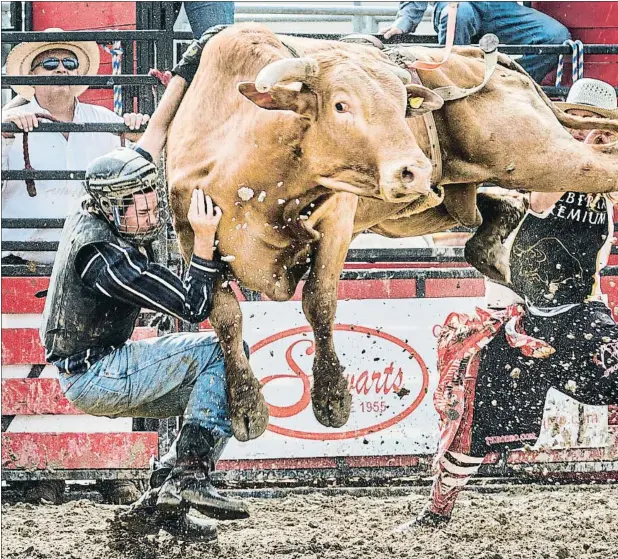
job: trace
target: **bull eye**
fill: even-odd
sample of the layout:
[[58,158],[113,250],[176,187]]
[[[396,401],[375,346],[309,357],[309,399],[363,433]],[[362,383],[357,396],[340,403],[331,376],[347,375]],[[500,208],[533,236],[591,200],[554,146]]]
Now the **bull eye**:
[[337,102],[336,104],[335,102],[335,107],[336,111],[340,113],[347,112],[348,108],[349,108],[347,104],[342,102]]

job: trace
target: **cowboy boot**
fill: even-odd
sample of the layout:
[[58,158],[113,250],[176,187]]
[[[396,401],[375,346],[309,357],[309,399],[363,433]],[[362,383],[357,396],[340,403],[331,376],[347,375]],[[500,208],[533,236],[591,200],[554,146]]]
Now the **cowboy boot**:
[[130,480],[99,480],[95,487],[101,494],[105,502],[118,505],[128,505],[135,502],[140,496],[140,491],[134,482]]
[[235,500],[228,499],[220,495],[211,484],[210,475],[214,468],[220,450],[226,439],[217,439],[206,429],[195,423],[186,423],[182,428],[177,440],[177,458],[176,463],[160,490],[156,506],[161,510],[169,510],[183,505],[193,507],[204,514],[213,518],[230,520],[247,518],[249,514],[245,504]]
[[147,491],[132,505],[128,509],[117,514],[117,520],[123,528],[143,534],[156,534],[161,529],[178,538],[199,541],[211,541],[217,538],[216,524],[197,517],[188,513],[190,507],[183,505],[164,511],[157,510],[157,500],[161,486],[173,468],[170,462],[175,461],[175,446],[173,446],[168,454],[160,461],[151,458],[149,485]]
[[216,525],[211,521],[189,514],[189,507],[184,505],[164,511],[157,509],[157,500],[160,488],[149,488],[140,499],[125,511],[119,513],[116,518],[121,527],[132,532],[136,532],[144,535],[155,534],[162,530],[180,539],[185,539],[197,541],[211,541],[217,539],[217,532]]
[[417,517],[413,520],[398,526],[391,532],[394,534],[400,534],[412,531],[416,528],[441,528],[447,525],[450,520],[450,516],[448,516],[436,513],[430,510],[429,504],[426,504]]

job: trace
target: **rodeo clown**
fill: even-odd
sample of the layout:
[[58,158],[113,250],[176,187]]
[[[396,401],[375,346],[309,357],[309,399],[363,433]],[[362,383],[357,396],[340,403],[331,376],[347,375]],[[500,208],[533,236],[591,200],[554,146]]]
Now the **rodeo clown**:
[[215,259],[213,245],[221,212],[200,189],[193,192],[188,218],[195,234],[194,252],[183,280],[149,258],[150,243],[167,223],[168,213],[165,194],[154,165],[130,148],[120,148],[93,161],[87,169],[85,185],[88,195],[77,210],[67,218],[55,260],[40,333],[48,361],[58,366],[61,389],[74,405],[88,414],[113,417],[166,417],[184,415],[184,424],[168,455],[153,469],[148,492],[121,518],[133,529],[158,532],[159,527],[181,537],[205,540],[217,538],[215,525],[189,512],[191,507],[215,519],[245,519],[249,514],[243,503],[221,497],[210,483],[210,475],[232,432],[227,410],[226,383],[223,352],[215,336],[199,333],[173,334],[153,339],[129,342],[140,309],[146,308],[195,323],[201,322],[211,313],[214,282],[223,265]]
[[[575,193],[534,193],[530,194],[530,209],[510,238],[511,289],[488,282],[487,295],[490,311],[478,309],[475,317],[453,313],[447,318],[438,340],[439,385],[433,399],[440,418],[440,439],[434,465],[436,471],[429,501],[415,520],[396,528],[397,533],[417,525],[438,526],[449,521],[458,494],[477,471],[488,453],[535,444],[539,436],[547,391],[554,388],[584,404],[604,406],[618,404],[618,327],[600,291],[599,271],[606,263],[613,237],[613,205],[616,193],[605,195],[590,195]],[[572,86],[566,103],[557,103],[565,111],[585,117],[618,118],[616,92],[611,85],[595,79],[580,79]],[[587,136],[579,131],[570,132],[577,140],[607,145],[617,139],[609,133],[593,130]]]

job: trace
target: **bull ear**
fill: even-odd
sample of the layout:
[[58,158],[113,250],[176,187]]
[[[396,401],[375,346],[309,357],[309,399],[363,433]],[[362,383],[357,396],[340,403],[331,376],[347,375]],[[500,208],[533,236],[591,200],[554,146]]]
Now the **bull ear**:
[[309,118],[316,116],[317,112],[317,96],[306,86],[302,83],[300,89],[294,85],[286,86],[276,85],[266,92],[259,92],[256,88],[254,82],[242,82],[238,84],[238,89],[241,94],[256,105],[264,109],[271,110],[291,110],[302,116]]
[[428,88],[421,85],[410,84],[406,86],[408,100],[407,107],[406,116],[411,117],[418,116],[430,111],[438,110],[443,106],[444,102],[443,98]]

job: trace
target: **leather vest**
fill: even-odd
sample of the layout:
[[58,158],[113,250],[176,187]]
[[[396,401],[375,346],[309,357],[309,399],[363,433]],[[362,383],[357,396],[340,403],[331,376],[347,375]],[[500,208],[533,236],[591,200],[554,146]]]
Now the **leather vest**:
[[46,358],[51,362],[69,357],[79,352],[94,348],[118,347],[129,339],[133,331],[140,308],[105,296],[87,287],[81,280],[75,268],[75,262],[78,252],[87,245],[103,241],[111,241],[121,246],[130,245],[115,235],[105,220],[83,208],[83,203],[81,208],[66,219],[55,260],[47,296],[40,333],[41,340],[46,349]]

